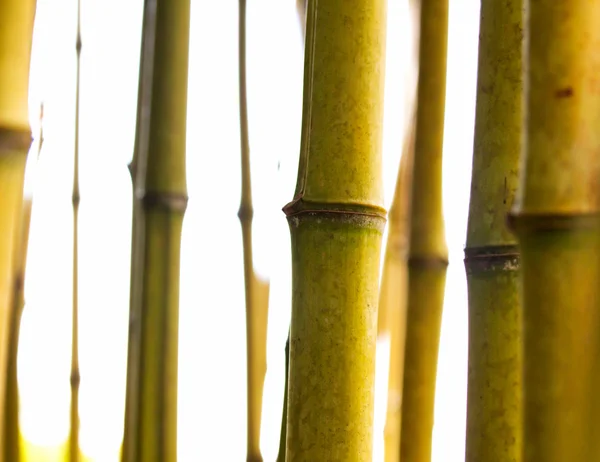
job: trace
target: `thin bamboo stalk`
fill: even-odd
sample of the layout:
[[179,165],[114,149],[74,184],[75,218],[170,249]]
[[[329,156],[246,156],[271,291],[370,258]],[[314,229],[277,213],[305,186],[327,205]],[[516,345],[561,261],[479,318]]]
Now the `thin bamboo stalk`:
[[80,376],[78,348],[78,273],[78,219],[80,198],[79,177],[79,124],[80,102],[80,61],[82,44],[81,35],[81,0],[77,0],[76,59],[76,87],[74,149],[74,170],[72,195],[73,217],[73,246],[72,317],[72,339],[70,385],[71,389],[70,420],[69,449],[69,462],[79,462],[79,396]]
[[509,0],[505,2],[482,0],[481,5],[477,95],[474,150],[468,226],[464,261],[467,275],[469,306],[469,354],[466,453],[466,462],[487,462],[520,461],[521,455],[521,320],[518,282],[519,272],[519,255],[516,239],[507,227],[506,215],[513,203],[518,181],[519,160],[522,144],[522,74],[523,0]]
[[269,283],[259,279],[253,268],[252,243],[252,226],[253,212],[251,178],[248,120],[246,76],[246,0],[239,0],[239,84],[242,191],[241,200],[238,215],[241,225],[243,242],[246,314],[247,372],[247,462],[262,462],[262,457],[260,449],[260,434],[264,380],[266,372],[266,351],[269,287]]
[[[18,462],[22,459],[21,454],[21,442],[19,428],[19,397],[17,367],[18,351],[21,319],[25,303],[24,294],[24,287],[32,206],[32,196],[26,192],[23,198],[19,231],[17,238],[19,243],[14,247],[14,263],[12,305],[10,316],[10,322],[7,371],[6,376],[6,404],[4,430],[4,447],[5,455],[4,460]],[[37,138],[37,159],[39,157],[43,143],[43,104],[40,111],[40,119],[39,132]],[[31,164],[27,167],[32,168]],[[29,170],[28,174],[33,173]]]
[[298,179],[294,200],[283,208],[289,222],[292,245],[292,290],[293,294],[290,345],[286,462],[317,460],[353,462],[371,460],[379,269],[382,233],[385,222],[381,172],[381,146],[385,60],[386,9],[384,0],[333,0],[326,2],[308,2],[302,137]]
[[[140,320],[141,315],[139,311],[141,305],[140,301],[141,294],[140,290],[141,270],[143,268],[141,208],[142,206],[137,194],[137,184],[136,177],[140,146],[140,126],[142,118],[142,88],[143,78],[138,80],[138,101],[136,119],[136,128],[132,158],[128,166],[132,185],[132,237],[130,271],[130,304],[127,362],[125,412],[123,442],[121,450],[121,462],[135,461],[135,446],[132,442],[137,441],[138,417],[137,397],[139,378]],[[149,34],[142,34],[139,67],[141,76],[144,68],[144,56],[152,51],[147,49],[144,45],[144,38]]]
[[[190,0],[145,0],[140,85],[137,154],[135,166],[135,191],[140,204],[139,223],[131,246],[140,246],[139,281],[132,283],[132,301],[140,305],[131,307],[131,321],[140,325],[131,327],[130,333],[140,333],[129,338],[138,345],[130,345],[130,368],[136,372],[128,375],[128,387],[138,387],[133,393],[127,393],[129,413],[133,409],[135,431],[126,432],[124,457],[133,462],[177,461],[177,379],[180,241],[183,218],[187,202],[185,159],[190,6]],[[131,414],[126,417],[126,424],[130,422]]]
[[600,310],[599,278],[600,198],[598,183],[600,175],[600,98],[597,56],[600,39],[600,3],[577,0],[542,0],[528,2],[525,22],[527,63],[525,73],[526,102],[525,109],[526,131],[518,195],[511,217],[511,224],[520,244],[523,315],[523,380],[524,388],[523,415],[523,462],[598,461],[597,434],[600,423],[597,413],[598,395],[594,379],[598,369],[598,358]]
[[285,377],[284,398],[284,402],[282,416],[282,421],[280,435],[280,441],[278,454],[277,458],[277,462],[286,462],[286,451],[287,429],[287,406],[288,400],[289,366],[290,337],[290,333],[288,331],[288,336],[285,347]]
[[448,0],[422,0],[420,6],[419,70],[416,113],[414,166],[411,199],[410,236],[408,267],[408,300],[401,425],[400,460],[404,462],[428,462],[431,458],[431,449],[438,351],[448,254],[446,245],[442,207],[442,153],[444,125],[448,17]]
[[[28,116],[28,93],[30,60],[36,2],[32,0],[0,0],[0,197],[2,201],[0,208],[0,377],[6,377],[8,370],[9,333],[11,326],[11,309],[12,301],[15,247],[18,241],[23,197],[24,174],[27,156],[31,142],[31,133]],[[0,450],[0,462],[12,462],[5,459],[5,419],[0,417],[0,433],[2,440]],[[6,380],[2,379],[0,383],[0,415],[4,416],[6,409]]]
[[387,407],[384,434],[384,462],[398,462],[400,454],[400,431],[405,339],[406,335],[406,314],[408,270],[407,266],[409,214],[412,166],[414,155],[414,119],[406,136],[393,199],[388,218],[388,237],[384,260],[380,293],[378,319],[378,335],[389,334],[390,348]]

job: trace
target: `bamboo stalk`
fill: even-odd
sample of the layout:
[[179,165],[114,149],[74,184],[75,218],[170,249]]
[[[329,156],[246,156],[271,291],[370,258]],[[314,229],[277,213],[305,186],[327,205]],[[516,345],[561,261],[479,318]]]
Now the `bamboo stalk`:
[[598,186],[600,171],[600,95],[598,83],[597,46],[600,41],[600,3],[577,0],[542,0],[529,3],[525,22],[527,67],[525,71],[526,103],[526,133],[517,199],[510,220],[521,249],[523,320],[523,381],[524,385],[523,418],[523,462],[598,461],[597,434],[600,423],[597,413],[598,393],[593,381],[598,369],[600,260],[598,256],[600,196]]
[[248,123],[246,76],[246,0],[239,0],[239,78],[240,122],[242,193],[238,215],[241,225],[243,242],[246,314],[247,376],[247,462],[262,462],[262,457],[260,449],[260,434],[264,380],[266,372],[266,346],[268,311],[269,283],[261,280],[257,276],[253,267],[252,244],[252,225],[253,213]]
[[[18,351],[21,320],[25,304],[24,293],[24,287],[32,206],[32,197],[30,193],[25,192],[23,198],[19,231],[17,238],[18,243],[14,248],[14,263],[12,305],[10,316],[8,355],[6,382],[6,405],[4,429],[4,449],[5,453],[4,460],[8,461],[19,462],[21,459],[19,423],[19,397],[17,367]],[[39,132],[37,138],[37,155],[36,162],[39,157],[43,143],[43,103],[40,109]],[[28,175],[35,167],[35,163],[28,165]]]
[[412,167],[414,155],[414,119],[406,136],[393,199],[388,218],[388,236],[384,260],[380,293],[378,319],[378,334],[388,333],[390,340],[390,348],[387,407],[384,434],[384,462],[399,462],[400,453],[400,431],[405,339],[406,330],[407,278],[408,233]]
[[519,255],[516,239],[506,225],[506,215],[513,203],[518,180],[519,160],[522,144],[522,72],[523,0],[500,2],[483,0],[481,4],[477,95],[474,148],[469,216],[465,254],[469,304],[469,349],[466,462],[487,462],[520,461],[521,455],[521,318],[518,281],[519,271]]
[[80,198],[79,177],[79,123],[80,101],[80,61],[82,44],[81,37],[81,0],[77,0],[76,61],[76,88],[74,148],[74,170],[72,195],[73,217],[73,260],[72,303],[72,343],[70,380],[71,394],[70,417],[69,452],[69,462],[79,462],[79,396],[80,376],[78,348],[78,274],[78,219]]
[[[14,265],[14,255],[19,233],[23,196],[24,174],[27,156],[31,142],[31,133],[28,116],[28,93],[30,61],[36,1],[32,0],[0,0],[0,195],[2,202],[0,209],[0,377],[6,377],[8,370],[8,360],[10,336]],[[6,379],[0,381],[0,415],[7,413],[6,390]],[[2,440],[0,450],[0,462],[13,462],[5,459],[5,417],[0,419],[0,433]]]
[[382,234],[385,221],[381,172],[381,146],[385,60],[385,0],[333,0],[326,2],[308,2],[302,138],[298,178],[294,200],[283,208],[289,222],[292,245],[293,294],[290,345],[286,462],[322,460],[351,462],[371,460],[379,268]]
[[444,126],[448,16],[448,0],[422,0],[420,5],[419,74],[418,79],[413,180],[412,186],[408,270],[408,300],[401,425],[400,459],[404,462],[427,462],[431,460],[431,449],[438,351],[448,254],[446,245],[442,207],[442,153]]
[[288,337],[286,341],[285,350],[285,378],[284,397],[281,428],[280,435],[280,441],[278,454],[277,458],[277,462],[286,462],[286,452],[287,430],[287,408],[288,400],[289,366],[290,337],[290,333],[288,331]]
[[[139,205],[139,220],[132,243],[132,258],[136,255],[141,263],[131,269],[139,271],[138,280],[132,277],[131,314],[130,322],[138,325],[130,326],[128,388],[135,386],[135,390],[127,393],[126,422],[132,425],[125,434],[123,458],[132,462],[177,461],[177,379],[180,241],[183,218],[187,202],[185,159],[190,6],[190,0],[146,0],[144,10],[138,127],[135,166],[135,192]],[[138,245],[139,254],[135,254]]]

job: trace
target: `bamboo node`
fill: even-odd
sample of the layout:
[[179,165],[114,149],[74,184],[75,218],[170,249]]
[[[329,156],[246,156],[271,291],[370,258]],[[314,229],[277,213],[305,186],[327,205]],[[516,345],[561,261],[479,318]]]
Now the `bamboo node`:
[[80,202],[80,196],[79,191],[74,191],[72,195],[72,204],[74,208],[78,207]]
[[79,387],[80,381],[81,380],[80,375],[78,370],[76,370],[72,372],[70,376],[70,383],[73,388]]
[[187,207],[188,197],[186,194],[155,192],[145,192],[141,199],[144,210],[160,210],[170,212],[177,212],[184,213]]
[[448,265],[448,258],[443,256],[425,255],[414,255],[408,257],[408,267],[412,269],[446,269]]
[[464,249],[465,258],[464,263],[467,274],[492,271],[518,271],[520,264],[520,257],[518,245],[489,245],[491,246],[468,247]]
[[0,127],[0,153],[14,151],[28,151],[32,141],[32,134],[30,129],[21,129],[9,127]]
[[238,217],[241,222],[251,222],[253,218],[254,211],[252,205],[245,202],[242,202],[239,207],[237,215]]
[[507,216],[507,226],[514,232],[518,234],[525,234],[542,231],[561,231],[581,229],[592,229],[597,228],[600,224],[600,212],[583,212],[561,213],[550,213],[528,212],[512,211]]

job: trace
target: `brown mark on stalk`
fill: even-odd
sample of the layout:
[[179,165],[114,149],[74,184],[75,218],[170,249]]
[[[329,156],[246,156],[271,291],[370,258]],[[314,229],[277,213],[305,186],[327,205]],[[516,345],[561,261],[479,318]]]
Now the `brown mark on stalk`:
[[557,90],[555,92],[555,96],[558,98],[567,98],[573,96],[573,91],[572,87],[568,86]]
[[465,256],[464,263],[467,274],[496,271],[517,271],[519,268],[520,255],[519,257],[519,249],[517,245],[492,245],[467,248],[464,251]]
[[12,151],[28,151],[32,141],[32,135],[30,130],[11,128],[13,127],[4,127],[0,126],[0,154]]

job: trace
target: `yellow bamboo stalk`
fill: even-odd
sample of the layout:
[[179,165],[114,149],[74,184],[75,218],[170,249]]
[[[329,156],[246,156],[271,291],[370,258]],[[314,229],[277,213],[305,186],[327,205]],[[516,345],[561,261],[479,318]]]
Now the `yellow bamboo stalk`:
[[371,460],[379,271],[382,233],[385,221],[381,172],[381,146],[385,60],[386,6],[385,0],[332,0],[308,3],[302,136],[296,193],[293,201],[284,207],[290,227],[292,246],[292,314],[290,342],[286,461],[362,462]]
[[407,318],[401,423],[400,460],[404,462],[430,462],[431,450],[438,352],[448,255],[446,246],[442,206],[442,153],[444,126],[448,16],[448,0],[422,0],[420,4],[419,47],[419,70],[416,113],[414,165],[411,200]]
[[78,462],[80,458],[79,439],[79,393],[80,377],[78,347],[78,254],[78,218],[80,198],[79,177],[79,123],[80,101],[80,60],[82,44],[81,35],[81,0],[78,0],[77,5],[76,57],[76,91],[74,149],[74,170],[72,195],[73,217],[73,235],[72,314],[72,339],[70,385],[71,389],[70,420],[69,449],[69,462]]
[[411,122],[405,141],[393,199],[388,216],[388,237],[384,259],[379,303],[378,322],[378,335],[388,334],[390,341],[387,411],[384,432],[384,462],[398,462],[400,454],[400,431],[405,339],[406,335],[406,314],[408,270],[407,266],[411,179],[414,151],[414,122]]
[[246,310],[247,374],[247,462],[262,462],[262,457],[260,449],[260,434],[264,380],[266,372],[266,350],[269,286],[269,282],[259,279],[253,267],[252,244],[252,225],[253,213],[248,122],[246,79],[246,0],[239,0],[239,80],[240,120],[242,195],[238,215],[242,229],[244,257],[245,296]]
[[600,200],[600,83],[597,57],[600,40],[600,3],[581,0],[538,0],[527,3],[525,50],[526,125],[525,140],[517,199],[511,217],[511,224],[520,244],[523,312],[523,375],[524,391],[523,414],[523,462],[598,461],[598,390],[593,377],[598,375],[598,349],[600,342],[600,295],[599,222]]
[[[5,456],[4,460],[18,462],[22,459],[21,454],[21,438],[19,428],[19,398],[17,368],[18,351],[21,319],[25,303],[24,296],[24,288],[32,204],[32,196],[26,193],[23,198],[20,224],[17,238],[18,243],[14,248],[14,264],[12,306],[10,317],[10,322],[7,371],[6,378],[6,405],[4,429],[4,446]],[[43,143],[43,104],[40,111],[40,130],[37,137],[37,157],[39,157]],[[30,164],[27,168],[34,168],[36,164]]]
[[521,314],[518,285],[519,269],[519,256],[516,239],[507,227],[506,215],[513,203],[518,180],[519,160],[522,144],[522,116],[523,82],[522,50],[524,5],[522,0],[509,0],[501,2],[481,0],[477,97],[472,177],[465,260],[469,300],[469,355],[466,454],[466,462],[490,462],[519,461],[521,457],[521,367]]
[[[9,333],[11,321],[14,263],[14,248],[17,244],[21,219],[24,173],[27,155],[31,144],[31,134],[28,116],[28,93],[30,60],[36,1],[32,0],[0,0],[0,196],[1,200],[0,213],[0,377],[6,377],[8,365]],[[0,432],[2,439],[0,450],[0,462],[14,462],[6,460],[4,447],[5,443],[4,415],[6,411],[6,380],[2,379],[0,383]]]
[[140,87],[135,168],[135,192],[139,213],[132,244],[132,256],[140,259],[133,267],[139,274],[133,275],[130,314],[130,323],[138,323],[130,327],[126,415],[124,424],[132,426],[125,432],[123,458],[131,462],[177,462],[177,393],[180,243],[182,224],[187,202],[185,162],[190,5],[190,0],[145,0],[144,11]]

